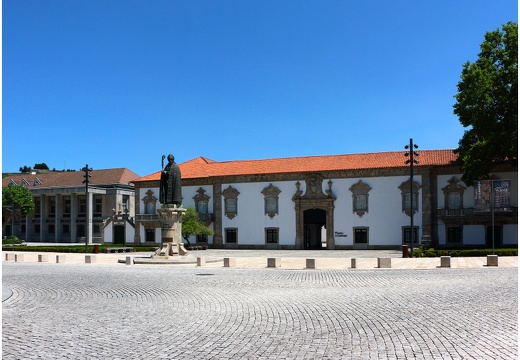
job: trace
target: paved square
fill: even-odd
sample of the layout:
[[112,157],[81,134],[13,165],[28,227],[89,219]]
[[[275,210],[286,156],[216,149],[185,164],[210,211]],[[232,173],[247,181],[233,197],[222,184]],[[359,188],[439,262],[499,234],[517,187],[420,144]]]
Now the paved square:
[[2,317],[3,359],[326,359],[517,359],[518,268],[495,268],[403,270],[305,270],[179,266],[29,263],[3,262],[3,286],[12,290],[13,295],[3,302]]

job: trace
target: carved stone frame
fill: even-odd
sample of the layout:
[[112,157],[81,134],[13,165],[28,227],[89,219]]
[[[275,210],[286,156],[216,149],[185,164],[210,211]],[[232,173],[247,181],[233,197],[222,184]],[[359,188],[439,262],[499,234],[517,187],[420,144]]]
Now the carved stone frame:
[[449,203],[448,198],[450,193],[460,193],[460,200],[459,209],[464,207],[463,204],[463,195],[466,188],[465,186],[459,184],[460,180],[454,176],[447,182],[450,184],[441,189],[443,191],[444,195],[444,201],[445,199],[444,208],[448,210]]
[[149,190],[145,193],[146,195],[142,200],[144,204],[145,212],[147,215],[147,207],[148,203],[153,203],[154,205],[155,213],[153,214],[156,214],[157,206],[156,208],[157,200],[159,199],[155,198],[154,193],[150,190]]
[[206,214],[209,213],[209,203],[210,197],[204,193],[206,192],[201,186],[197,191],[197,196],[196,194],[193,198],[195,205],[195,207],[197,212],[197,214],[199,209],[198,204],[200,202],[205,202],[206,204]]
[[295,204],[296,226],[296,230],[295,249],[304,249],[304,211],[312,209],[320,209],[326,211],[326,235],[327,249],[331,250],[335,250],[334,223],[334,203],[336,198],[332,191],[332,186],[333,182],[329,179],[328,183],[329,189],[323,192],[322,185],[324,178],[318,174],[310,174],[305,176],[306,190],[305,195],[300,189],[300,182],[295,182],[296,191],[292,199]]
[[[264,210],[265,214],[269,216],[272,220],[273,217],[279,213],[279,194],[282,192],[270,182],[270,185],[262,190],[261,192],[264,196]],[[267,201],[268,203],[268,199],[274,199],[276,203],[276,210],[274,211],[269,211]]]
[[[411,216],[412,210],[410,209],[405,208],[405,194],[410,193],[410,179],[408,179],[408,180],[404,182],[398,187],[401,191],[402,205],[402,212],[409,216]],[[414,214],[418,212],[419,208],[419,189],[421,188],[420,184],[415,181],[413,183],[413,187],[411,196],[416,195],[416,202],[414,203],[414,207],[413,212]]]
[[[372,188],[368,185],[359,180],[356,184],[352,185],[349,190],[352,192],[352,208],[354,213],[361,217],[366,213],[368,213],[369,201],[368,203],[369,192]],[[355,202],[356,204],[355,200],[357,195],[364,195],[366,198],[366,208],[364,209],[356,209]]]
[[[230,186],[229,186],[221,193],[224,197],[224,211],[226,216],[230,219],[232,219],[238,215],[238,195],[240,194],[237,190]],[[235,202],[235,211],[230,211],[228,210],[227,201],[230,200],[234,200]]]

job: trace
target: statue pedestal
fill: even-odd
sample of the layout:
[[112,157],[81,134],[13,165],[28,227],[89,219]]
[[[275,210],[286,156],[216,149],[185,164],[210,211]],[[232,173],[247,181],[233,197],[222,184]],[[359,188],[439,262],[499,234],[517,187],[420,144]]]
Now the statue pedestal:
[[164,258],[166,259],[170,256],[185,256],[188,252],[184,247],[182,240],[182,219],[186,213],[186,209],[177,207],[177,205],[168,204],[164,204],[157,210],[161,223],[162,246],[161,249],[157,251],[155,258]]

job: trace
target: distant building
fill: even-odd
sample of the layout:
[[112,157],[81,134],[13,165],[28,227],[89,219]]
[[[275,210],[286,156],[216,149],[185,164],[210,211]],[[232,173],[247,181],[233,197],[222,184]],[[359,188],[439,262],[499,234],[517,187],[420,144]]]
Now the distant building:
[[[518,245],[518,174],[516,170],[500,165],[493,174],[493,178],[505,180],[508,195],[504,195],[504,206],[492,212],[479,209],[478,190],[461,182],[461,170],[454,164],[455,156],[452,150],[422,150],[415,167],[412,193],[409,172],[403,152],[393,152],[218,162],[202,157],[179,164],[182,174],[183,207],[193,207],[214,232],[213,236],[189,239],[194,242],[218,248],[269,249],[361,249],[398,248],[414,239],[415,247],[425,242],[443,246],[491,247],[493,222],[495,230],[495,246]],[[161,240],[160,224],[157,213],[159,193],[160,171],[135,180],[135,243],[159,244]],[[414,213],[414,230],[410,230],[410,214]],[[411,210],[411,196],[414,206]]]
[[[134,236],[134,187],[130,182],[140,176],[125,168],[112,169],[91,171],[88,196],[88,209],[83,175],[82,171],[64,172],[51,172],[39,174],[12,174],[2,180],[2,186],[15,185],[23,185],[31,191],[35,205],[35,211],[22,219],[19,213],[14,208],[14,222],[12,218],[13,213],[11,209],[4,211],[2,217],[2,232],[4,236],[13,234],[29,242],[70,243],[85,242],[87,233],[91,234],[91,242],[98,243],[125,243],[129,238],[132,243]],[[90,219],[87,223],[87,213]]]

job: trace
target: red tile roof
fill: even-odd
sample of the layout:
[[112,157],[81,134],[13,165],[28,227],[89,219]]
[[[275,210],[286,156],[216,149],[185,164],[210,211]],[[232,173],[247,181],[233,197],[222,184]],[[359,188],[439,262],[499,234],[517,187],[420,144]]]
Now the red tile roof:
[[[404,151],[390,152],[338,155],[314,156],[288,158],[276,158],[272,159],[217,162],[203,157],[199,157],[185,162],[179,165],[183,179],[208,178],[208,177],[269,174],[312,172],[370,169],[377,169],[406,167]],[[435,166],[450,165],[457,158],[452,149],[444,150],[421,150],[418,159],[420,163],[415,166]],[[160,171],[154,173],[135,180],[134,182],[153,181],[160,180]]]
[[[2,179],[2,187],[8,186],[12,180],[19,186],[22,182],[24,178],[28,184],[28,188],[67,187],[84,186],[83,181],[84,172],[80,171],[75,171],[71,172],[53,172],[38,174],[14,174]],[[140,176],[126,168],[115,168],[117,169],[95,170],[91,171],[90,185],[105,185],[120,184],[127,185]],[[37,184],[36,179],[42,183]]]

